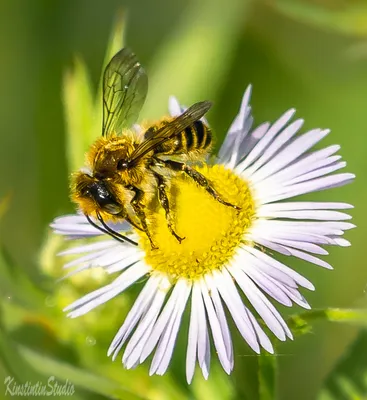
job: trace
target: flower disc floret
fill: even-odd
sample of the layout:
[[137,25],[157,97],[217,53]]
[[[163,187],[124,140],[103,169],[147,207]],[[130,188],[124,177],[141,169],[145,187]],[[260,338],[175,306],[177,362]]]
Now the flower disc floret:
[[222,204],[211,196],[205,189],[197,184],[191,179],[182,174],[173,177],[170,189],[170,203],[173,204],[175,226],[178,234],[185,239],[180,243],[169,231],[164,211],[158,202],[153,202],[147,214],[149,226],[153,240],[158,249],[152,249],[144,233],[140,234],[142,247],[146,253],[145,261],[152,269],[167,274],[174,279],[179,278],[197,279],[209,272],[216,269],[221,269],[232,257],[243,239],[246,232],[250,227],[255,215],[255,205],[248,185],[245,181],[230,170],[221,165],[204,165],[196,169],[208,179],[224,200],[239,207],[240,210]]

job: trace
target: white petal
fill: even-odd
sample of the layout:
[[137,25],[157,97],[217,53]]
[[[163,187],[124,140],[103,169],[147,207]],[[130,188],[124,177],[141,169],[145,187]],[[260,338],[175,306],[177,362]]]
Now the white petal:
[[136,263],[140,259],[139,255],[134,254],[122,260],[118,260],[118,261],[110,265],[106,266],[106,272],[110,274],[121,271],[131,266]]
[[269,234],[273,240],[277,241],[277,239],[290,240],[298,242],[313,243],[322,245],[335,244],[335,241],[329,236],[324,235],[320,235],[313,233],[305,233],[301,230],[289,231],[284,230],[276,231],[269,230]]
[[98,262],[98,266],[107,267],[114,264],[118,262],[120,263],[121,267],[120,269],[124,269],[123,265],[128,265],[138,260],[143,259],[144,253],[134,246],[130,246],[125,249],[117,247],[106,256],[102,258]]
[[133,124],[132,127],[133,131],[139,136],[137,137],[141,137],[143,133],[143,129],[141,125],[137,124]]
[[[254,223],[252,230],[254,235],[262,236],[263,232],[278,232],[279,235],[286,235],[287,232],[307,234],[315,234],[324,236],[335,235],[342,235],[344,230],[353,229],[355,225],[347,222],[337,221],[326,222],[322,221],[294,221],[272,220],[262,220],[260,219]],[[289,236],[281,236],[285,238]]]
[[140,293],[133,306],[129,312],[123,324],[115,336],[108,350],[108,357],[113,353],[113,360],[114,360],[128,337],[132,331],[135,327],[139,320],[146,311],[150,305],[156,293],[159,289],[161,282],[161,278],[156,276],[151,276]]
[[295,180],[299,180],[299,182],[305,181],[311,179],[314,173],[315,177],[326,175],[329,173],[329,170],[325,170],[324,167],[329,168],[330,165],[333,168],[341,158],[341,156],[336,156],[331,156],[303,166],[303,168],[294,168],[297,162],[289,165],[275,173],[270,175],[266,178],[258,181],[256,183],[258,190],[262,190],[267,187],[273,190],[279,186],[283,187],[287,187],[291,186],[296,183]]
[[198,340],[197,344],[198,352],[198,361],[201,368],[204,379],[208,379],[210,366],[210,346],[206,315],[202,297],[199,285],[194,285],[192,290],[196,292],[196,304],[198,316]]
[[136,343],[134,348],[133,348],[128,356],[123,355],[123,359],[122,360],[123,364],[126,369],[131,369],[136,368],[137,365],[139,365],[139,358],[141,354],[142,349],[144,346],[150,335],[152,328],[154,324],[154,320],[145,330],[141,332],[142,334],[137,343]]
[[276,193],[265,193],[260,196],[260,199],[263,204],[281,200],[312,192],[328,189],[341,186],[349,183],[354,180],[355,176],[354,174],[346,173],[341,173],[314,179],[309,181],[293,185],[289,187],[282,188]]
[[[150,376],[156,373],[159,375],[158,369],[159,369],[165,353],[168,347],[168,344],[170,340],[170,337],[173,332],[173,327],[175,323],[177,314],[178,312],[179,304],[180,303],[176,302],[167,322],[163,335],[159,338],[159,342],[155,353],[152,362],[151,366],[149,370],[149,374]],[[142,359],[142,356],[139,358]],[[174,339],[175,341],[175,336]]]
[[208,317],[215,346],[219,359],[222,365],[224,370],[229,374],[231,370],[230,363],[227,357],[227,353],[222,335],[220,324],[218,318],[214,309],[213,304],[209,296],[207,288],[204,282],[202,280],[200,285],[202,294],[207,312]]
[[284,287],[282,289],[292,300],[294,302],[300,306],[306,309],[311,309],[311,307],[306,300],[301,294],[301,293],[296,290],[296,289]]
[[142,352],[140,359],[141,363],[148,357],[153,350],[161,336],[163,331],[165,331],[170,320],[174,319],[174,312],[180,300],[185,292],[186,286],[186,282],[183,280],[179,280],[175,285],[171,294],[155,325],[151,334]]
[[312,243],[297,241],[291,240],[279,239],[273,238],[274,242],[278,243],[284,246],[288,249],[288,247],[289,247],[306,251],[312,253],[322,255],[327,255],[328,253],[326,250],[319,246]]
[[[254,130],[254,131],[246,135],[242,141],[240,145],[239,151],[240,159],[237,161],[239,162],[245,159],[246,156],[251,153],[251,152],[257,144],[265,135],[269,129],[271,125],[270,123],[264,123],[260,125]],[[238,171],[236,166],[236,169],[234,170],[240,174],[243,171]]]
[[128,368],[130,368],[137,362],[141,355],[141,353],[150,334],[152,330],[159,313],[161,310],[167,293],[167,289],[162,290],[158,290],[156,293],[152,303],[141,320],[132,336],[127,345],[124,353],[122,359],[123,364]]
[[70,215],[66,215],[55,218],[52,223],[51,226],[59,226],[73,224],[89,224],[86,219],[84,215],[80,214],[72,214]]
[[335,237],[333,238],[332,238],[336,245],[343,247],[347,247],[351,246],[351,243],[347,240],[343,238]]
[[[118,245],[113,248],[103,250],[96,252],[87,254],[81,257],[75,259],[69,262],[63,266],[64,269],[80,265],[80,269],[79,267],[78,270],[82,270],[88,268],[105,267],[108,273],[109,273],[123,270],[137,262],[141,259],[141,252],[137,248],[130,246],[126,251]],[[75,271],[71,272],[73,273],[67,275],[71,275],[75,273]]]
[[251,127],[252,123],[251,109],[248,104],[251,94],[251,84],[247,88],[243,97],[239,113],[236,117],[231,126],[228,132],[219,152],[218,156],[221,162],[224,163],[228,162],[231,157],[235,153],[237,153],[241,141],[248,133]]
[[325,210],[287,210],[282,211],[275,211],[267,215],[267,217],[278,218],[298,219],[303,220],[307,219],[318,220],[344,220],[351,219],[351,216],[342,212]]
[[246,124],[246,120],[249,113],[249,112],[248,108],[252,90],[252,86],[250,84],[246,89],[246,90],[243,96],[239,112],[235,119],[231,125],[226,136],[226,140],[231,141],[232,138],[233,140],[233,135],[237,136],[237,133],[242,130],[243,130],[244,125]]
[[103,233],[96,228],[90,225],[82,224],[78,225],[70,224],[63,224],[63,226],[57,226],[51,223],[50,227],[54,229],[54,233],[63,235],[71,237],[76,236],[81,237],[98,236],[102,234]]
[[310,290],[314,290],[315,289],[313,284],[305,278],[295,271],[286,266],[280,262],[276,260],[267,254],[252,247],[246,246],[246,250],[254,255],[258,260],[262,260],[264,263],[262,264],[265,272],[266,272],[272,277],[277,280],[279,276],[274,272],[278,270],[286,274],[292,278],[297,284]]
[[90,253],[115,247],[117,245],[116,240],[104,240],[104,241],[87,244],[88,245],[78,246],[72,247],[57,254],[59,256],[71,255],[83,253]]
[[318,265],[327,269],[333,269],[333,267],[329,264],[323,260],[304,252],[300,250],[297,250],[293,248],[288,248],[292,255],[304,260],[312,263]]
[[208,338],[207,333],[207,321],[202,297],[199,285],[194,285],[193,292],[196,292],[195,296],[196,298],[196,304],[198,315],[199,332],[198,333],[198,361],[201,368],[205,361],[206,352],[207,348],[207,344],[206,343]]
[[[71,237],[71,238],[82,237],[98,236],[103,234],[101,231],[91,225],[88,221],[84,215],[75,214],[77,215],[68,215],[56,218],[50,225],[51,228],[53,228],[54,232],[60,234]],[[131,231],[131,226],[125,221],[121,223],[107,223],[113,230],[118,231]]]
[[288,256],[290,256],[291,252],[285,247],[270,240],[264,239],[260,234],[260,236],[255,234],[255,232],[252,232],[252,237],[255,242],[272,250],[276,251],[281,254]]
[[192,380],[195,370],[198,337],[199,325],[198,321],[197,304],[197,300],[198,292],[195,288],[196,283],[194,283],[194,287],[192,292],[191,303],[191,310],[189,327],[188,340],[186,360],[186,378],[189,385]]
[[270,277],[254,268],[247,266],[246,270],[246,274],[252,279],[254,283],[266,293],[276,300],[280,303],[288,307],[292,306],[292,303],[288,296],[285,294],[283,290],[278,290],[281,288],[273,282]]
[[274,181],[278,182],[282,182],[315,170],[319,168],[324,166],[329,165],[341,159],[341,156],[331,156],[340,149],[340,145],[332,145],[325,148],[311,153],[307,153],[302,156],[297,160],[283,169],[271,175],[266,179],[258,183],[264,183]]
[[257,321],[256,320],[252,313],[248,310],[247,309],[247,313],[250,320],[253,326],[260,344],[265,350],[272,354],[274,353],[274,350],[270,340],[264,332]]
[[[179,301],[176,309],[174,321],[171,329],[167,329],[161,341],[163,342],[158,344],[157,350],[152,362],[152,370],[155,370],[154,363],[157,362],[157,369],[156,373],[159,375],[163,375],[167,369],[172,356],[173,351],[176,340],[182,317],[189,296],[191,291],[191,283],[185,282],[185,289],[183,294]],[[163,344],[167,336],[168,341],[167,345]],[[162,355],[162,359],[158,353],[163,352],[163,357]],[[158,365],[158,360],[161,359]]]
[[345,167],[346,166],[346,162],[338,162],[330,165],[326,167],[316,169],[306,174],[302,174],[302,175],[294,178],[286,182],[286,185],[289,186],[298,183],[307,181],[316,178],[329,174]]
[[[286,338],[286,332],[283,327],[285,323],[280,315],[265,296],[261,292],[250,279],[245,275],[241,269],[234,267],[230,267],[229,271],[236,281],[241,288],[243,292],[269,328],[278,338],[280,340],[284,341]],[[280,319],[282,322],[281,324]]]
[[295,110],[291,109],[281,116],[269,129],[264,136],[255,146],[251,152],[237,167],[237,171],[243,171],[261,155],[272,140],[279,132],[288,122],[291,118],[295,112]]
[[327,135],[331,131],[327,130],[314,129],[302,135],[296,139],[290,144],[281,151],[265,165],[255,172],[250,178],[254,181],[258,181],[263,179],[277,171],[283,168],[303,154],[310,148]]
[[268,147],[257,161],[250,167],[246,171],[246,176],[250,176],[261,167],[274,156],[278,150],[280,150],[282,146],[286,143],[296,134],[303,124],[304,120],[300,119],[295,121],[284,129],[274,140]]
[[76,301],[64,309],[64,311],[74,310],[67,315],[73,318],[84,314],[96,307],[106,302],[125,290],[128,287],[147,273],[149,269],[144,263],[137,263],[122,274],[112,283],[89,294]]
[[237,162],[240,155],[239,151],[240,149],[240,145],[242,140],[242,136],[241,135],[237,135],[233,144],[230,158],[226,163],[227,168],[233,170]]
[[232,371],[234,363],[233,352],[233,348],[232,341],[228,325],[224,309],[218,292],[216,287],[207,282],[207,277],[205,277],[206,283],[210,291],[210,295],[214,305],[217,316],[219,321],[226,350],[227,356],[228,361],[229,360],[230,364],[230,368]]
[[[76,258],[71,261],[70,261],[63,265],[63,269],[67,269],[77,265],[84,264],[91,267],[96,265],[97,264],[98,266],[98,260],[106,256],[107,257],[111,250],[112,249],[104,249],[99,251],[91,252],[80,257]],[[113,249],[116,247],[112,248]]]
[[275,268],[271,268],[259,257],[253,256],[253,253],[241,249],[238,253],[236,262],[236,266],[240,268],[247,274],[250,269],[254,269],[264,273],[272,277],[276,280],[288,286],[297,288],[297,284],[295,280],[288,274],[280,270]]
[[183,111],[176,97],[172,96],[170,96],[169,99],[168,107],[170,116],[175,117],[180,116]]
[[354,224],[345,222],[325,222],[323,223],[325,227],[329,227],[331,229],[336,229],[347,230],[352,229],[356,227]]
[[205,331],[206,339],[205,344],[206,344],[204,361],[201,367],[202,373],[205,380],[207,380],[209,376],[210,366],[211,353],[210,350],[210,343],[209,334],[208,330]]
[[260,352],[259,344],[258,344],[255,332],[251,323],[247,315],[246,309],[232,280],[226,271],[222,270],[221,272],[217,271],[213,271],[213,277],[208,276],[207,278],[211,287],[216,286],[220,294],[227,306],[238,329],[243,337],[249,345],[256,353]]
[[[290,287],[280,282],[269,276],[265,277],[260,275],[255,281],[257,285],[261,288],[272,297],[281,303],[287,306],[292,306],[292,301],[301,306],[305,308],[310,308],[310,307],[305,299],[299,292],[296,288]],[[252,274],[257,278],[256,277],[256,273]],[[255,271],[258,273],[260,271]]]
[[299,202],[294,201],[294,202],[273,203],[264,205],[257,211],[257,215],[263,217],[272,216],[272,212],[286,211],[301,210],[318,210],[341,209],[350,209],[354,207],[349,204],[345,203],[329,202]]

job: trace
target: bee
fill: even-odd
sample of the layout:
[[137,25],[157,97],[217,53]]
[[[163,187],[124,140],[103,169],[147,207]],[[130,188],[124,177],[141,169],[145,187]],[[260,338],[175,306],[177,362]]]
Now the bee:
[[168,227],[173,236],[181,243],[184,238],[179,236],[175,230],[168,196],[166,189],[171,174],[184,173],[204,189],[220,203],[238,209],[238,207],[223,200],[207,179],[200,173],[186,163],[177,160],[177,155],[188,158],[194,155],[198,158],[207,156],[212,144],[212,134],[210,129],[201,119],[212,105],[209,101],[198,102],[176,117],[163,119],[152,124],[140,134],[130,128],[136,121],[146,98],[148,87],[147,75],[136,57],[128,48],[123,48],[111,60],[104,71],[102,100],[103,104],[102,135],[91,147],[86,156],[87,165],[72,176],[71,197],[86,217],[90,224],[120,241],[127,241],[137,246],[135,242],[112,229],[106,222],[121,222],[125,220],[137,229],[145,232],[150,242],[152,249],[156,248],[149,230],[145,211],[150,193],[155,193],[165,212]]

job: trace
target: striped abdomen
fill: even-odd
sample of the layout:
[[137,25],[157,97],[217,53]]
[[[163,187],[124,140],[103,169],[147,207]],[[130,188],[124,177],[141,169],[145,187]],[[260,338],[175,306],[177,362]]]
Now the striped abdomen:
[[188,127],[184,130],[168,141],[164,143],[156,149],[155,154],[184,154],[189,153],[193,151],[199,151],[205,152],[205,150],[209,150],[209,148],[212,143],[212,134],[209,128],[201,121],[195,121],[192,125]]

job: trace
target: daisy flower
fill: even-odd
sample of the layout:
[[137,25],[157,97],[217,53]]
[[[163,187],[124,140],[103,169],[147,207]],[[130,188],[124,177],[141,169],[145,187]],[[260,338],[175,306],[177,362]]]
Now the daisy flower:
[[[169,366],[184,311],[190,303],[190,314],[186,364],[187,382],[192,382],[196,363],[200,366],[204,377],[208,379],[210,364],[210,343],[212,339],[222,367],[229,375],[234,365],[233,348],[225,310],[227,309],[242,336],[255,353],[259,353],[261,348],[273,354],[272,343],[258,321],[259,316],[272,333],[280,340],[292,339],[292,333],[270,299],[290,307],[294,303],[306,309],[310,307],[299,288],[314,290],[314,284],[274,257],[275,253],[298,258],[328,269],[332,268],[321,256],[328,254],[322,245],[350,246],[349,242],[343,238],[344,231],[355,227],[347,221],[351,216],[338,210],[353,208],[350,204],[331,202],[287,201],[297,196],[343,185],[353,180],[355,175],[348,173],[334,173],[347,165],[337,153],[340,147],[335,144],[314,152],[309,150],[328,134],[330,130],[314,129],[299,135],[303,120],[299,119],[290,122],[296,110],[290,109],[272,124],[265,123],[252,130],[253,120],[249,103],[251,88],[246,89],[238,115],[230,127],[215,163],[196,166],[197,170],[206,176],[225,200],[240,207],[240,210],[220,204],[202,188],[182,174],[178,174],[171,179],[170,195],[174,200],[176,231],[186,238],[180,245],[169,231],[164,212],[157,204],[152,204],[147,216],[154,243],[159,247],[153,251],[144,233],[135,231],[126,222],[112,227],[140,244],[136,247],[128,243],[120,243],[91,226],[82,214],[56,218],[52,225],[55,232],[71,239],[101,237],[98,241],[66,250],[62,254],[79,256],[64,267],[77,267],[72,273],[90,268],[103,267],[107,273],[118,273],[117,277],[109,284],[84,296],[67,307],[68,316],[74,318],[83,315],[118,295],[143,277],[147,277],[146,283],[108,349],[108,355],[115,359],[123,347],[122,363],[127,368],[132,368],[143,362],[154,352],[149,373],[163,375]],[[170,115],[176,116],[185,110],[171,97],[169,104]]]

